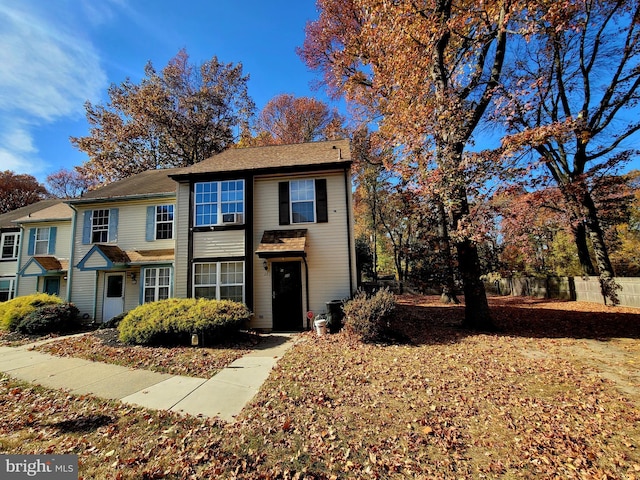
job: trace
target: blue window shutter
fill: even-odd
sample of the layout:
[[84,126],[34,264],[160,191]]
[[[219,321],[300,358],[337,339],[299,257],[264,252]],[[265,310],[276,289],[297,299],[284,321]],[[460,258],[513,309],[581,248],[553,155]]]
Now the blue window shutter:
[[49,235],[48,254],[51,255],[55,254],[56,238],[57,231],[57,227],[53,226],[54,227],[50,227]]
[[91,233],[92,211],[88,210],[84,212],[83,232],[82,243],[86,245],[91,243]]
[[118,208],[114,208],[109,210],[109,242],[117,242],[118,236]]
[[34,256],[35,248],[35,241],[36,229],[34,228],[29,229],[28,251],[28,255],[32,256],[33,254]]
[[146,241],[155,241],[155,224],[156,206],[147,206],[146,227]]

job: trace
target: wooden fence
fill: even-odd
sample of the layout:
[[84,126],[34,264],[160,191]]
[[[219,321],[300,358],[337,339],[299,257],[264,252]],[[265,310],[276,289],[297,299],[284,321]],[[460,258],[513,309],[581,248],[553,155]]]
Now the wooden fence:
[[[545,278],[527,277],[514,277],[512,278],[504,278],[494,282],[487,282],[485,285],[488,293],[497,295],[528,296],[542,298],[550,298],[605,303],[600,288],[599,277],[549,277]],[[640,277],[616,277],[615,281],[620,287],[616,292],[621,306],[635,307],[640,308]]]

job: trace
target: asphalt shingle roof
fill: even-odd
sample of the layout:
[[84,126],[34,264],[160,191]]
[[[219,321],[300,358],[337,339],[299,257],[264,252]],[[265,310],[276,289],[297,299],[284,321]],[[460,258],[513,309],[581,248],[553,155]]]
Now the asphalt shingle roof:
[[[53,199],[49,199],[41,200],[37,202],[5,213],[0,216],[0,228],[14,228],[18,226],[14,221],[26,217],[34,216],[36,213],[57,205],[65,206],[62,199],[57,198]],[[71,218],[70,212],[66,217]],[[42,219],[42,215],[40,215],[40,219]]]
[[335,140],[309,143],[241,148],[232,148],[189,167],[174,170],[170,175],[178,177],[185,175],[211,173],[219,173],[250,170],[266,170],[317,165],[343,165],[351,162],[349,140]]

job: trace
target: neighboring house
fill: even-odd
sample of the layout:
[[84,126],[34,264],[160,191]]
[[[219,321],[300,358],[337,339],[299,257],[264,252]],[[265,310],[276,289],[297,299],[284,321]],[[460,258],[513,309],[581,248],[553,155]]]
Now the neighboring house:
[[[0,215],[0,301],[10,300],[16,296],[47,290],[53,293],[58,293],[63,281],[69,257],[67,247],[56,248],[58,233],[64,237],[65,227],[70,225],[72,211],[59,199],[46,199]],[[42,269],[38,267],[38,259],[45,265]],[[28,276],[24,277],[19,275],[20,270]],[[29,263],[28,272],[22,269]],[[33,247],[33,252],[29,253],[29,246]]]
[[355,250],[353,232],[349,141],[342,140],[302,144],[236,149],[231,149],[190,167],[171,172],[170,176],[178,182],[176,216],[175,297],[228,298],[245,302],[254,314],[250,327],[267,330],[301,330],[311,325],[306,312],[325,313],[327,302],[349,298],[356,288]]
[[264,330],[301,330],[312,326],[306,312],[325,313],[328,302],[350,298],[356,287],[355,249],[353,235],[351,167],[349,141],[343,140],[292,145],[231,149],[188,168],[146,171],[66,201],[17,219],[28,236],[19,254],[20,227],[3,228],[3,254],[19,256],[7,270],[7,298],[11,298],[18,270],[18,296],[40,291],[51,291],[76,304],[84,318],[104,322],[143,303],[174,297],[228,299],[244,302],[254,314],[249,327]]
[[75,211],[75,231],[73,245],[73,269],[69,284],[69,296],[85,318],[91,318],[98,322],[104,322],[145,302],[173,297],[174,243],[175,230],[174,220],[176,183],[167,176],[172,170],[151,170],[113,183],[85,194],[80,198],[69,200],[69,204]]

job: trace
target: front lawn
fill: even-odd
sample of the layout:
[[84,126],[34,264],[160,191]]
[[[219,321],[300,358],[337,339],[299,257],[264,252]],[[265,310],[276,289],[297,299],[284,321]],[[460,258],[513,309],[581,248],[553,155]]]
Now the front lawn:
[[135,479],[146,478],[381,478],[458,479],[497,478],[640,479],[640,401],[638,371],[640,347],[640,311],[585,304],[518,299],[491,299],[499,334],[476,334],[459,329],[463,307],[441,305],[424,297],[403,297],[395,321],[410,342],[403,344],[362,345],[343,333],[319,338],[309,331],[286,353],[254,400],[245,408],[234,424],[145,410],[84,396],[79,397],[21,384],[5,378],[0,381],[0,450],[4,453],[78,453],[81,478]]

